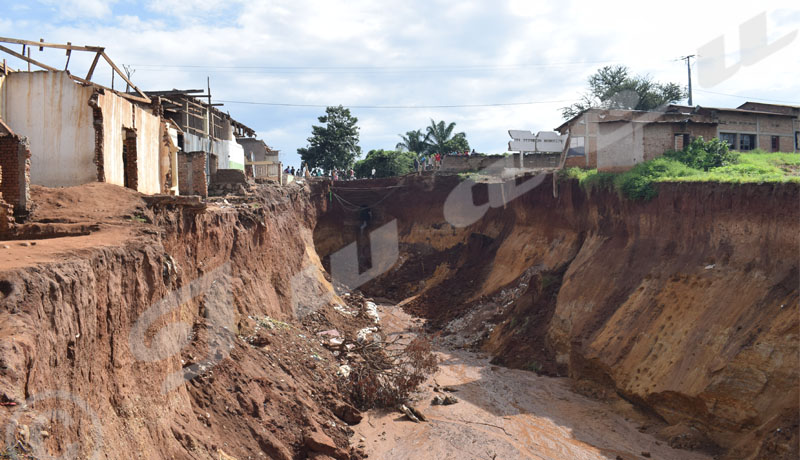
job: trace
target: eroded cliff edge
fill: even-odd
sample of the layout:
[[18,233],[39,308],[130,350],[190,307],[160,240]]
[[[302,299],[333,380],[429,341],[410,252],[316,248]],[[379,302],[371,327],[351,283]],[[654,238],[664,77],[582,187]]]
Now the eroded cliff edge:
[[400,252],[391,270],[361,287],[369,294],[406,302],[405,308],[435,321],[456,344],[480,347],[497,355],[497,362],[547,373],[564,375],[604,387],[660,417],[668,428],[661,433],[677,445],[716,445],[731,458],[795,458],[798,454],[799,369],[798,252],[800,245],[800,196],[797,184],[729,185],[706,183],[660,184],[658,198],[646,203],[622,199],[614,190],[584,190],[575,182],[561,182],[555,199],[550,177],[524,195],[497,204],[498,184],[475,184],[470,205],[484,209],[480,218],[466,228],[449,223],[445,206],[462,179],[457,177],[409,178],[371,183],[335,184],[332,192],[344,200],[329,200],[314,232],[318,253],[327,265],[330,254],[356,239],[369,260],[369,243],[360,230],[360,212],[345,204],[374,207],[368,231],[396,220]]

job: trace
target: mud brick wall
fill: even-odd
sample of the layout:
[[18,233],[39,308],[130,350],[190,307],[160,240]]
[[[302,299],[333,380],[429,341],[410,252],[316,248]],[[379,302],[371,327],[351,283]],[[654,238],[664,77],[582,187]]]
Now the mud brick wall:
[[13,214],[13,207],[7,203],[0,196],[0,236],[7,232],[12,228],[14,223]]
[[530,154],[524,155],[523,164],[524,168],[555,168],[559,166],[561,161],[561,153],[540,153],[538,154]]
[[22,214],[28,211],[28,204],[30,200],[30,152],[27,139],[14,135],[1,135],[0,140],[0,167],[2,167],[2,180],[0,184],[0,194],[5,202],[11,205],[15,214]]
[[245,184],[247,183],[247,179],[244,171],[237,169],[218,169],[212,179],[212,183],[218,183]]
[[[13,211],[11,206],[6,203],[3,199],[2,192],[0,192],[0,235],[6,232],[10,227],[9,220]],[[0,165],[0,189],[2,189],[2,165]]]
[[126,129],[126,137],[123,142],[124,148],[124,154],[126,158],[124,176],[126,179],[126,185],[133,190],[138,190],[138,172],[137,149],[136,136],[132,133],[128,133]]
[[208,197],[208,182],[206,174],[206,153],[201,151],[199,152],[178,152],[178,166],[179,172],[178,177],[179,193],[182,195],[198,195],[204,197]]

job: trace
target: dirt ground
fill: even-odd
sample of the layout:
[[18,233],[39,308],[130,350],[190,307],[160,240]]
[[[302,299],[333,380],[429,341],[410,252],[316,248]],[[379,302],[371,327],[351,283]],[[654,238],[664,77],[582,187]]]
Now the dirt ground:
[[[370,411],[355,429],[354,443],[361,439],[369,458],[398,460],[427,458],[448,459],[631,459],[651,458],[670,460],[696,460],[712,458],[702,454],[671,448],[650,435],[639,431],[644,421],[630,410],[615,410],[607,404],[590,399],[574,392],[568,379],[539,376],[532,372],[509,369],[491,365],[488,358],[463,350],[449,350],[439,347],[440,369],[415,397],[416,407],[428,418],[428,422],[416,424],[397,412]],[[407,335],[417,324],[414,319],[396,307],[380,306],[382,326],[386,332]],[[431,406],[433,396],[453,394],[460,402],[447,406]],[[435,391],[436,387],[457,390],[453,392]]]
[[16,269],[65,259],[72,255],[80,255],[80,251],[101,247],[118,246],[146,229],[148,219],[146,207],[141,195],[132,190],[105,183],[91,183],[79,187],[49,188],[31,185],[31,199],[33,207],[27,223],[21,226],[18,239],[6,240],[0,239],[0,271]]

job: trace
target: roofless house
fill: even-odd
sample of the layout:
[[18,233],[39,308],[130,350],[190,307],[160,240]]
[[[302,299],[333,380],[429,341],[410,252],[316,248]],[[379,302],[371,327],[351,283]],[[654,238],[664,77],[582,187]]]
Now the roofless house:
[[[0,117],[19,138],[27,138],[30,152],[30,183],[49,187],[72,186],[98,181],[124,186],[148,194],[206,194],[208,185],[217,169],[244,169],[245,155],[236,137],[252,138],[256,132],[219,110],[203,90],[142,91],[108,56],[103,47],[50,43],[0,37],[0,51],[23,62],[27,69],[13,70],[3,59],[0,71]],[[64,50],[66,62],[61,69],[31,57],[31,49]],[[78,77],[68,66],[75,53],[88,54],[89,70]],[[107,65],[111,71],[111,84],[107,86],[92,80]],[[125,85],[125,91],[115,89],[115,79]],[[179,184],[182,177],[187,183]]]

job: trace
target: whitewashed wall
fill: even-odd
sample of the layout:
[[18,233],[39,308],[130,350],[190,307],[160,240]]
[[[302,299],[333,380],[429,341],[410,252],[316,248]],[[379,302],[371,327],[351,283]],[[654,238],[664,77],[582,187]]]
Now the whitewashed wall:
[[[218,169],[244,169],[245,156],[244,149],[241,145],[234,140],[214,140],[210,142],[208,138],[188,133],[184,135],[184,151],[188,152],[199,151],[216,154],[218,158]],[[232,131],[231,138],[234,139]]]
[[160,172],[160,157],[159,153],[161,136],[160,119],[148,111],[113,93],[107,91],[97,99],[103,115],[104,147],[103,145],[105,174],[106,182],[118,185],[124,186],[123,149],[123,142],[125,138],[125,129],[134,129],[136,133],[137,145],[138,191],[148,194],[161,193]]
[[2,79],[0,91],[0,115],[17,134],[28,137],[31,151],[31,183],[51,187],[64,186],[73,186],[96,181],[97,171],[94,161],[95,151],[95,131],[93,125],[93,110],[88,104],[93,88],[76,84],[63,72],[15,72]]
[[[16,133],[28,137],[31,149],[31,183],[52,187],[74,186],[96,181],[94,113],[89,104],[94,88],[76,83],[63,72],[14,72],[0,80],[0,115]],[[97,99],[103,115],[103,133],[104,170],[107,183],[124,186],[122,155],[124,128],[136,129],[137,140],[138,191],[150,194],[161,192],[159,163],[160,119],[148,111],[109,91]]]

